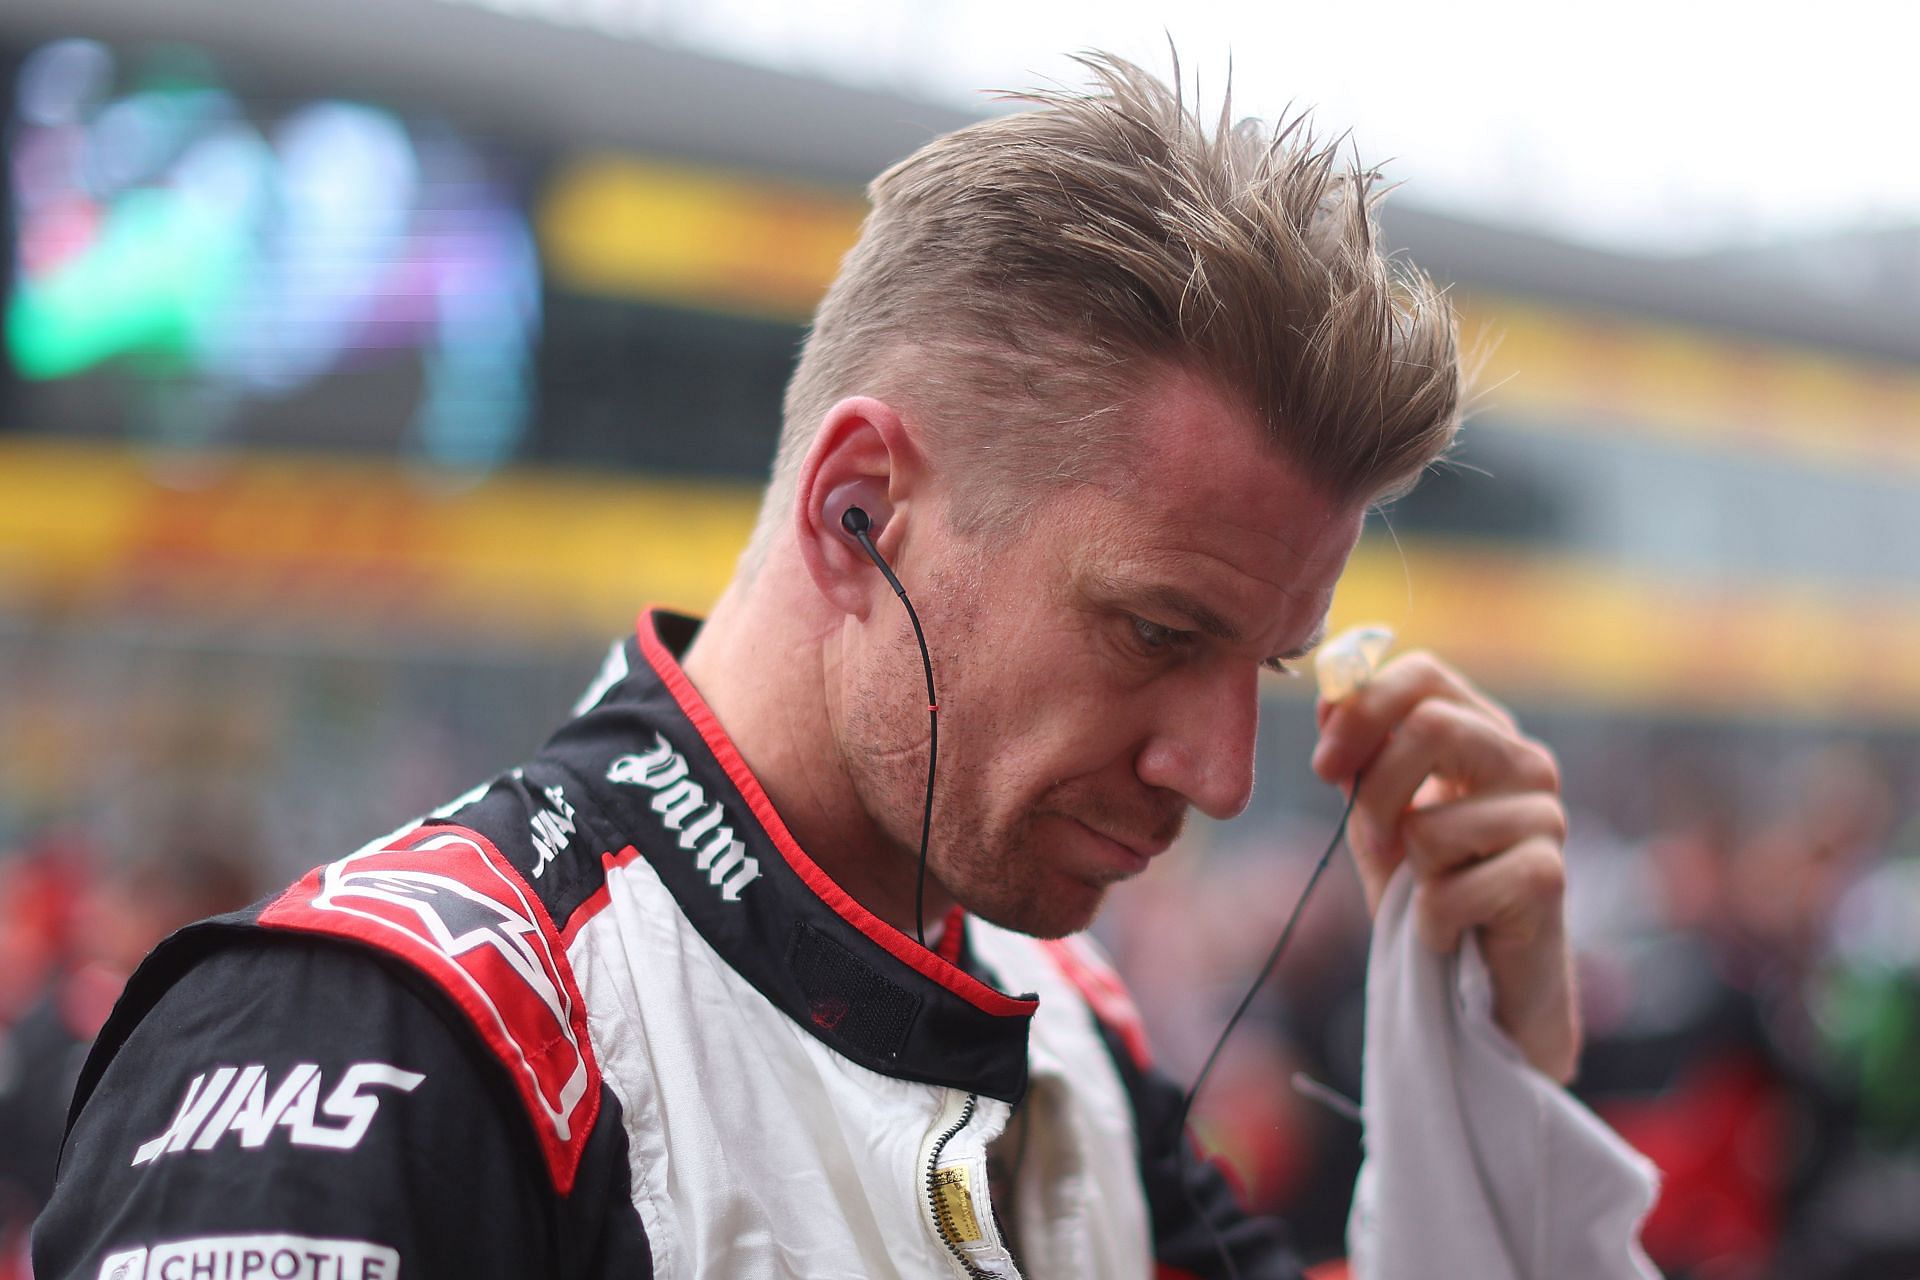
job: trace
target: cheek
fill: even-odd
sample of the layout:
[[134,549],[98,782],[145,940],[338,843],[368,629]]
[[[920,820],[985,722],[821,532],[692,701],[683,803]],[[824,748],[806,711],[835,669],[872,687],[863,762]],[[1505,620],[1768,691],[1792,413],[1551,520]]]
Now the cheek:
[[1025,809],[1047,795],[1100,779],[1104,788],[1132,778],[1132,761],[1142,737],[1129,722],[1132,704],[1109,688],[1073,688],[1054,681],[1023,689],[1004,706],[1005,717],[974,746],[983,774],[994,781],[995,794],[987,799],[989,807]]
[[1019,810],[1061,783],[1111,769],[1138,744],[1141,690],[1122,679],[1111,636],[1102,633],[1097,618],[1082,611],[1062,608],[1030,593],[990,605],[981,600],[965,612],[964,643],[950,645],[952,619],[942,619],[942,637],[935,643],[937,692],[941,706],[941,769],[988,783],[991,794],[974,797],[978,810]]

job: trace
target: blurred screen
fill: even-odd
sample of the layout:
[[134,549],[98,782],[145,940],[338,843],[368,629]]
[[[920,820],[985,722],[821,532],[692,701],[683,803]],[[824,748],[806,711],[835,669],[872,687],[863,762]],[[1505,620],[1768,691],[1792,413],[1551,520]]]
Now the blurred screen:
[[16,380],[8,427],[180,448],[256,445],[397,452],[440,464],[484,469],[519,452],[533,416],[535,352],[542,316],[540,268],[516,163],[444,121],[405,117],[374,102],[285,96],[242,84],[200,52],[179,46],[134,52],[67,38],[26,51],[7,90],[5,144],[14,258],[6,305],[4,346]]

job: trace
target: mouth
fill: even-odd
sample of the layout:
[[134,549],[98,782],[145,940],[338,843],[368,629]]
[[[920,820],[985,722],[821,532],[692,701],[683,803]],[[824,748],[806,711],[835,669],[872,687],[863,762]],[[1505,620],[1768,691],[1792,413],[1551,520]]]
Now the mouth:
[[1144,871],[1152,859],[1167,848],[1171,842],[1163,839],[1114,836],[1099,830],[1078,819],[1062,815],[1067,823],[1078,830],[1095,849],[1098,868],[1105,879],[1125,879]]

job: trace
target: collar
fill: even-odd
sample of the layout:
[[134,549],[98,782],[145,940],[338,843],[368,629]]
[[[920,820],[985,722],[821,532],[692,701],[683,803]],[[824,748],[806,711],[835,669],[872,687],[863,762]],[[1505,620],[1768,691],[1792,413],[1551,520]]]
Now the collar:
[[[970,972],[964,914],[950,914],[937,953],[875,916],[842,889],[794,839],[728,735],[678,664],[701,624],[694,618],[649,609],[594,688],[581,713],[541,751],[587,782],[589,804],[626,846],[604,859],[608,868],[644,858],[665,884],[693,928],[744,978],[802,1028],[846,1057],[889,1076],[968,1090],[1016,1104],[1026,1091],[1028,1034],[1037,999],[1006,995]],[[594,910],[591,899],[567,921],[568,942]]]

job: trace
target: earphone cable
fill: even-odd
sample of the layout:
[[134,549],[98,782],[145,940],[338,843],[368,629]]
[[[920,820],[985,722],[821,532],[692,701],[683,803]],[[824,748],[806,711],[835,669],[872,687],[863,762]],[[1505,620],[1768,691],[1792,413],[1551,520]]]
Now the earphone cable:
[[915,938],[918,945],[925,946],[924,921],[924,894],[938,748],[938,705],[930,657],[921,623],[902,584],[878,551],[869,533],[866,514],[861,511],[858,525],[843,515],[843,526],[849,530],[885,577],[907,611],[923,662],[927,694],[927,709],[929,716],[929,739],[928,768],[915,890]]
[[[1277,967],[1289,944],[1307,901],[1344,837],[1358,795],[1363,772],[1354,775],[1349,797],[1327,846],[1320,856],[1290,913],[1276,942],[1256,978],[1238,1004],[1183,1099],[1174,1125],[1175,1143],[1183,1142],[1192,1107],[1231,1035]],[[1196,1216],[1207,1223],[1216,1250],[1228,1276],[1233,1280],[1239,1280],[1239,1274],[1213,1220],[1205,1214],[1198,1202],[1191,1180],[1182,1179],[1185,1195]]]
[[[853,536],[884,576],[907,611],[923,662],[929,718],[929,758],[915,894],[915,939],[924,948],[924,893],[938,748],[938,705],[930,656],[920,620],[903,586],[869,536],[870,520],[865,511],[852,506],[842,515],[842,527]],[[1182,1141],[1193,1105],[1229,1039],[1283,957],[1308,900],[1345,835],[1365,771],[1354,774],[1349,797],[1331,837],[1288,916],[1279,937],[1258,974],[1229,1019],[1180,1105],[1174,1128],[1176,1145]],[[1206,1222],[1215,1247],[1230,1279],[1239,1280],[1238,1272],[1214,1222],[1199,1207],[1191,1181],[1182,1178],[1184,1192],[1197,1217]]]

